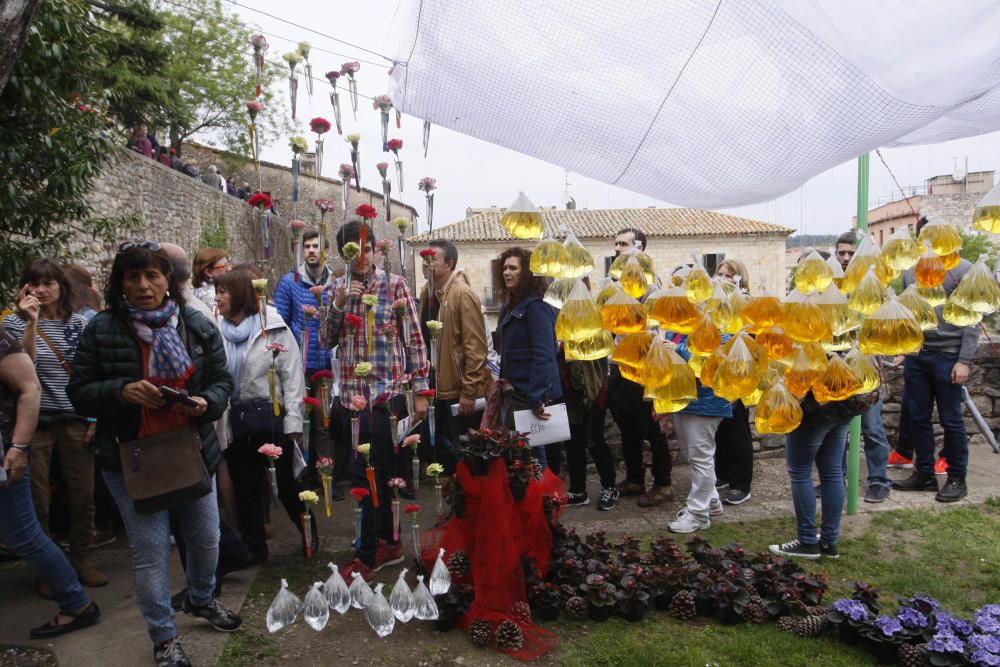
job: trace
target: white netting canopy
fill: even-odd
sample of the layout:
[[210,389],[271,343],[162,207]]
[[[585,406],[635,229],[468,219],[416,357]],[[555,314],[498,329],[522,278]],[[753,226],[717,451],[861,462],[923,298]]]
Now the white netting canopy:
[[1000,7],[996,1],[868,0],[578,0],[405,0],[398,24],[398,62],[392,74],[392,97],[401,112],[536,157],[590,177],[677,204],[705,208],[741,205],[780,196],[829,168],[879,146],[930,143],[1000,130]]

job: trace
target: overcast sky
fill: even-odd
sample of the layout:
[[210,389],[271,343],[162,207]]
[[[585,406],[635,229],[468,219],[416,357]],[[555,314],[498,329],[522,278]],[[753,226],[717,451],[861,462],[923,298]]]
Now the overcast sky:
[[[421,146],[422,120],[403,115],[401,130],[390,124],[390,137],[403,138],[404,187],[402,198],[424,215],[424,198],[415,185],[423,175],[437,178],[434,221],[435,228],[464,218],[466,207],[508,206],[523,189],[537,206],[563,205],[567,173],[560,167],[436,126],[431,131],[430,150],[425,160]],[[237,12],[241,21],[259,26],[270,41],[269,59],[279,60],[282,53],[293,50],[301,39],[312,43],[313,74],[318,77],[347,60],[364,59],[378,62],[381,58],[263,15],[257,9],[379,53],[388,53],[387,32],[398,0],[323,3],[304,0],[238,0],[244,7],[223,3]],[[818,175],[793,192],[778,199],[724,211],[778,224],[806,233],[838,233],[849,228],[856,206],[856,164],[853,160]],[[967,156],[969,171],[997,169],[1000,164],[1000,132],[931,146],[881,150],[902,186],[918,186],[934,175],[952,173],[956,160],[963,166]],[[379,117],[369,100],[359,99],[358,120],[354,121],[346,91],[341,92],[345,133],[361,132],[362,185],[378,190],[380,186],[375,164],[382,161],[392,162],[390,154],[381,152]],[[673,205],[571,173],[569,189],[579,208],[668,207]],[[315,136],[308,129],[308,121],[317,115],[333,120],[328,83],[316,81],[311,101],[301,80],[299,90],[297,125],[312,147]],[[384,67],[363,63],[357,76],[360,94],[372,96],[387,92],[388,61]],[[887,170],[873,152],[870,170],[871,201],[899,194]],[[327,135],[323,174],[335,178],[338,164],[349,161],[349,147],[333,131]],[[265,160],[281,163],[291,160],[286,137],[280,137],[262,152]],[[324,53],[323,48],[343,55]],[[619,124],[623,119],[608,119]]]

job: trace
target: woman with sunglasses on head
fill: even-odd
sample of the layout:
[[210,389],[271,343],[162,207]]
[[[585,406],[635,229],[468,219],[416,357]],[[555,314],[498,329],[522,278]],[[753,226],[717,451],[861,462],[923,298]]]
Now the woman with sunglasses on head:
[[[56,454],[69,505],[71,561],[84,585],[95,587],[106,585],[109,579],[91,565],[90,556],[94,539],[94,455],[88,444],[88,421],[77,413],[66,394],[66,388],[72,374],[71,362],[87,320],[73,311],[73,293],[69,280],[61,267],[50,259],[40,258],[29,263],[21,274],[17,313],[4,318],[3,325],[20,343],[34,363],[42,389],[41,410],[36,430],[31,439],[33,454],[31,458],[31,491],[36,513],[43,530],[49,532],[50,488],[50,470]],[[40,579],[36,585],[43,598],[52,594]]]
[[215,300],[215,278],[228,272],[231,268],[226,251],[216,248],[206,247],[198,251],[192,263],[192,270],[191,283],[194,291],[194,295],[214,311],[216,307]]
[[[185,303],[167,257],[156,241],[122,244],[114,260],[105,295],[106,310],[96,315],[83,333],[74,360],[74,375],[66,391],[78,412],[98,419],[94,443],[98,463],[122,516],[130,542],[137,601],[154,645],[154,656],[158,667],[191,665],[180,643],[171,603],[169,560],[170,511],[153,511],[129,497],[119,455],[119,442],[132,442],[193,427],[202,441],[201,455],[208,473],[213,476],[220,456],[213,422],[221,417],[233,388],[221,337],[214,324]],[[210,486],[202,496],[169,503],[187,547],[187,594],[182,607],[186,613],[208,620],[218,631],[234,631],[241,625],[241,619],[214,600],[215,574],[219,551],[219,515],[215,491]]]

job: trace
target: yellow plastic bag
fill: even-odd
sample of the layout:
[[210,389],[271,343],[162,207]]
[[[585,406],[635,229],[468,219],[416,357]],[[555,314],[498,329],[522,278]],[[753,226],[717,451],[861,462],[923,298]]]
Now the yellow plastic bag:
[[760,381],[760,375],[757,371],[758,367],[749,350],[743,336],[737,336],[731,348],[724,359],[719,365],[714,378],[714,390],[717,395],[731,402],[741,399],[754,393]]
[[594,268],[594,261],[592,256],[579,241],[574,233],[570,230],[563,244],[566,256],[561,277],[566,278],[581,278],[589,274]]
[[821,375],[803,349],[799,347],[793,355],[792,365],[785,372],[784,378],[787,389],[796,397],[801,399],[806,395],[817,378]]
[[756,340],[759,345],[764,348],[767,353],[768,358],[772,360],[779,360],[791,357],[794,351],[794,342],[792,338],[786,334],[783,328],[778,326],[773,326],[766,329],[757,334]]
[[604,358],[610,354],[614,345],[613,337],[606,331],[601,331],[591,337],[580,341],[569,341],[565,342],[564,354],[567,361],[590,361]]
[[925,331],[938,328],[938,318],[933,306],[920,294],[918,289],[915,284],[910,284],[898,297],[899,303],[909,309],[919,324],[921,329]]
[[867,316],[875,312],[885,302],[885,287],[876,276],[874,270],[870,270],[867,274],[858,284],[848,299],[848,307],[859,314]]
[[603,328],[601,315],[593,298],[582,281],[578,279],[557,317],[555,327],[556,339],[562,341],[583,341],[597,335]]
[[710,318],[706,316],[702,316],[695,328],[688,338],[687,342],[688,348],[693,355],[704,356],[710,355],[722,342],[721,334]]
[[908,227],[904,225],[900,227],[891,235],[882,248],[882,257],[885,262],[896,271],[901,272],[913,267],[921,255],[919,247],[913,238]]
[[814,250],[796,265],[794,273],[794,280],[796,288],[800,293],[805,294],[816,291],[821,292],[825,290],[832,284],[833,276],[831,268],[818,252]]
[[655,267],[652,258],[648,255],[640,250],[638,245],[634,245],[632,249],[619,255],[611,264],[608,271],[608,275],[615,280],[620,281],[622,273],[630,255],[634,256],[639,263],[645,277],[647,285],[651,286],[656,284]]
[[926,288],[922,287],[917,287],[917,293],[929,303],[934,308],[944,305],[947,300],[947,296],[943,288],[940,284],[939,286]]
[[801,342],[817,342],[831,338],[833,334],[831,324],[826,314],[818,304],[816,294],[803,296],[794,289],[786,299],[784,323],[782,325],[786,333],[794,340]]
[[549,237],[539,242],[531,253],[530,260],[530,269],[533,274],[547,276],[555,278],[562,276],[569,258],[563,244]]
[[766,390],[760,398],[757,404],[755,414],[755,425],[759,434],[786,434],[796,429],[801,424],[803,413],[799,401],[786,387],[783,381],[779,379]]
[[716,279],[713,283],[713,295],[703,305],[704,311],[718,329],[725,329],[737,312],[733,296],[738,291],[734,289],[727,291],[725,286],[730,285]]
[[946,270],[940,256],[928,248],[919,259],[914,268],[914,276],[919,287],[924,288],[934,288],[942,286],[945,278]]
[[951,301],[967,310],[982,314],[990,314],[1000,309],[1000,287],[984,261],[981,257],[967,272],[962,278],[950,297]]
[[816,297],[817,303],[827,316],[831,326],[831,330],[834,336],[841,336],[861,326],[861,319],[858,314],[849,307],[847,297],[833,285],[832,285]]
[[654,339],[654,334],[647,332],[628,334],[620,337],[617,342],[612,352],[611,359],[614,363],[629,365],[641,370],[650,347]]
[[646,293],[648,286],[644,272],[636,257],[636,253],[630,253],[622,269],[619,281],[622,289],[629,295],[636,299],[643,297]]
[[869,235],[865,235],[861,240],[854,255],[846,267],[840,289],[846,294],[851,294],[871,268],[877,267],[881,254],[879,249]]
[[918,243],[929,245],[936,254],[942,257],[959,251],[962,247],[962,238],[954,226],[938,221],[927,223],[922,229],[917,239]]
[[643,385],[647,393],[667,384],[670,380],[673,370],[669,351],[661,339],[654,339],[644,360],[641,373]]
[[677,286],[662,291],[651,308],[649,315],[655,321],[668,331],[686,334],[692,333],[700,318],[700,314],[697,308],[687,297],[683,290]]
[[812,389],[814,397],[819,403],[844,400],[862,391],[863,384],[859,376],[837,355],[833,355],[829,361],[826,372],[813,383]]
[[632,333],[641,333],[647,329],[647,311],[643,304],[625,292],[618,292],[612,296],[600,307],[600,311],[603,327],[612,333],[618,335]]
[[694,372],[680,356],[671,348],[668,352],[671,366],[671,374],[669,382],[650,392],[646,392],[646,397],[653,399],[655,413],[672,413],[682,410],[691,402],[697,399],[697,385]]
[[968,309],[954,301],[953,295],[946,302],[942,312],[942,319],[950,324],[960,327],[974,326],[979,324],[983,317],[981,313]]
[[560,279],[552,282],[546,291],[542,300],[557,309],[561,309],[565,303],[577,281],[576,279]]
[[696,261],[684,278],[683,287],[685,293],[688,299],[695,303],[702,303],[709,299],[713,293],[713,286],[711,278],[700,262]]
[[752,331],[757,332],[766,328],[781,325],[785,316],[785,306],[778,297],[771,295],[765,288],[761,288],[758,294],[749,298],[740,312],[741,317],[752,325]]
[[861,352],[868,355],[883,355],[892,356],[911,353],[919,350],[923,344],[924,338],[920,324],[909,310],[899,302],[895,295],[890,295],[889,299],[864,322],[858,336],[858,347]]
[[861,393],[869,393],[878,388],[881,384],[881,375],[870,357],[861,353],[857,348],[850,350],[843,361],[851,368],[860,379],[862,383]]

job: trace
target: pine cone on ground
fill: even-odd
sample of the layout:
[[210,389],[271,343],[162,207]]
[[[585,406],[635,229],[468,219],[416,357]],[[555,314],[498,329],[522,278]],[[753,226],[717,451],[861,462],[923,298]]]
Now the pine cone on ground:
[[565,604],[565,612],[572,618],[579,620],[585,619],[588,614],[588,605],[585,599],[578,596],[574,596],[569,598]]
[[776,622],[776,626],[779,631],[788,632],[792,632],[798,620],[798,619],[789,615],[785,615],[778,618]]
[[797,637],[804,638],[817,637],[825,630],[828,621],[825,617],[811,615],[797,619],[792,629],[792,633]]
[[464,550],[460,549],[453,552],[447,562],[447,568],[452,575],[459,578],[464,577],[469,574],[470,562],[467,554]]
[[764,622],[765,611],[763,605],[757,602],[749,602],[743,609],[742,616],[745,621],[752,624],[760,624]]
[[512,619],[519,623],[531,623],[531,612],[529,604],[523,601],[516,601],[511,607],[508,613]]
[[695,617],[695,601],[693,596],[688,590],[680,590],[672,599],[667,612],[672,616],[681,620],[689,620]]
[[749,604],[757,604],[763,607],[764,605],[763,599],[756,590],[751,590],[749,597]]
[[576,595],[575,589],[571,585],[567,584],[561,584],[558,589],[563,606],[565,606],[566,602],[570,599]]
[[924,644],[915,645],[907,644],[901,644],[898,649],[898,659],[902,667],[925,667],[929,664]]
[[828,611],[826,607],[822,605],[817,605],[813,606],[806,606],[805,609],[807,615],[811,616],[815,616],[826,617]]
[[470,625],[468,631],[472,642],[476,647],[481,648],[487,647],[491,644],[493,637],[493,633],[489,622],[484,620],[474,620]]
[[508,619],[503,621],[499,626],[496,633],[496,643],[497,649],[505,651],[517,651],[524,647],[524,636],[519,626],[514,622]]

